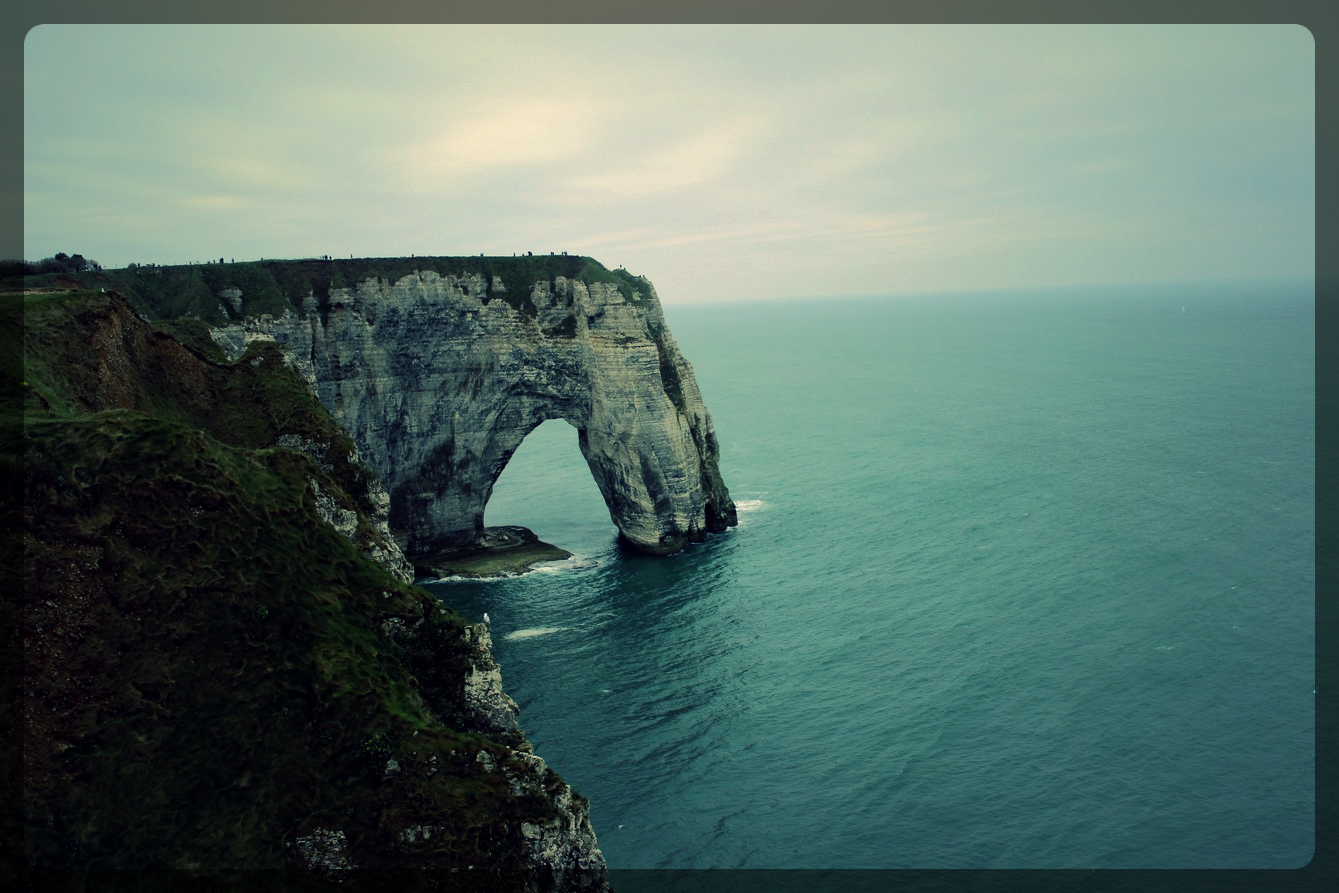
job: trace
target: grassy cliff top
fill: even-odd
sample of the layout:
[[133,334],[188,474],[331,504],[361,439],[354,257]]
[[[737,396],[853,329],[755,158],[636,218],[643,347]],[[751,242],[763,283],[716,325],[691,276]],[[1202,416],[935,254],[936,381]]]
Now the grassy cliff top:
[[[528,256],[411,257],[266,260],[167,266],[143,265],[71,274],[54,273],[23,277],[23,288],[82,288],[96,291],[103,288],[124,294],[149,319],[197,318],[218,326],[231,320],[220,304],[220,293],[233,287],[242,291],[248,316],[265,314],[280,315],[288,308],[299,309],[309,293],[325,304],[332,289],[353,288],[372,278],[392,283],[417,272],[433,271],[442,276],[483,276],[486,284],[485,301],[496,296],[518,307],[535,282],[564,278],[615,285],[629,302],[648,292],[647,281],[622,269],[610,270],[594,259],[585,256],[552,254]],[[502,282],[503,291],[493,291],[494,278]],[[17,282],[0,285],[19,286]]]

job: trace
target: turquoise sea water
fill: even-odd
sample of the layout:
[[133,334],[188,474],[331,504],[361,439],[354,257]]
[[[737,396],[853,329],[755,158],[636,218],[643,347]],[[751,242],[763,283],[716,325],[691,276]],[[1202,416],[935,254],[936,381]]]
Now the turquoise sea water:
[[1314,849],[1314,304],[1311,286],[1254,283],[667,308],[667,321],[696,372],[721,442],[723,474],[740,509],[741,526],[667,560],[624,554],[568,425],[550,421],[531,434],[499,481],[486,520],[527,525],[578,558],[516,579],[429,586],[451,605],[476,619],[489,611],[505,684],[539,753],[592,802],[592,821],[611,868],[1284,868],[1305,865]]

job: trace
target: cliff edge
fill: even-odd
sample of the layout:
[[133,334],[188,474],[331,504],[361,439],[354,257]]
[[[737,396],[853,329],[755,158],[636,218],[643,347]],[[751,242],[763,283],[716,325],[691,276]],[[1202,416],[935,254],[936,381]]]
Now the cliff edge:
[[[649,280],[605,268],[587,257],[435,258],[274,262],[118,271],[113,278],[132,298],[157,316],[194,312],[215,326],[214,339],[234,358],[256,340],[276,342],[352,439],[389,494],[389,526],[414,564],[442,550],[478,545],[483,534],[484,511],[495,482],[526,435],[545,420],[562,418],[578,429],[581,449],[624,541],[638,549],[663,555],[736,524],[736,510],[718,468],[718,442],[693,372],[666,326],[658,296]],[[158,296],[175,276],[180,294],[195,288],[195,305],[173,305]]]
[[225,869],[296,868],[345,879],[357,869],[405,869],[403,889],[607,890],[606,872],[584,801],[531,750],[504,691],[486,627],[470,624],[409,581],[408,564],[387,532],[388,498],[351,441],[272,342],[253,343],[234,363],[224,358],[199,320],[150,323],[120,296],[96,292],[3,297],[3,338],[23,345],[23,451],[23,842],[29,867],[61,870],[148,868],[214,872]]

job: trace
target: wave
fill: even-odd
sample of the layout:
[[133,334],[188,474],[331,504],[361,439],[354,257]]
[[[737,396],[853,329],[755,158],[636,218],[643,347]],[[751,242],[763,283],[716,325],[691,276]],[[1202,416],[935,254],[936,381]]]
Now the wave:
[[585,555],[573,554],[570,558],[548,562],[544,562],[534,565],[521,575],[532,573],[562,573],[599,567],[602,563],[599,559]]
[[737,522],[739,526],[747,526],[751,520],[750,516],[756,512],[770,508],[772,504],[761,499],[743,499],[735,501],[735,506],[738,518]]
[[521,571],[505,571],[485,576],[456,575],[439,578],[416,578],[417,585],[432,584],[483,583],[512,580],[538,573],[556,574],[598,568],[602,563],[599,559],[587,556],[574,555],[567,559],[557,559],[539,562]]
[[539,627],[519,630],[506,634],[503,638],[507,640],[520,640],[533,638],[570,629],[569,627]]

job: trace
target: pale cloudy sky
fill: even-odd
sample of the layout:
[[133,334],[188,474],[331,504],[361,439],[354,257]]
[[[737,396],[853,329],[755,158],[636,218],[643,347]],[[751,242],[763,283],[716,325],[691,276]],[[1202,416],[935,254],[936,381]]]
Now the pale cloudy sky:
[[1315,260],[1314,43],[1298,26],[91,26],[44,25],[29,32],[24,47],[24,252],[29,259],[76,251],[110,266],[233,258],[569,251],[649,276],[667,305],[713,301],[1148,281],[1311,276]]

